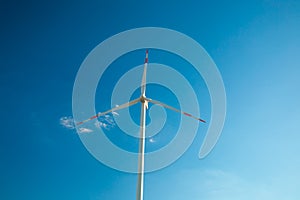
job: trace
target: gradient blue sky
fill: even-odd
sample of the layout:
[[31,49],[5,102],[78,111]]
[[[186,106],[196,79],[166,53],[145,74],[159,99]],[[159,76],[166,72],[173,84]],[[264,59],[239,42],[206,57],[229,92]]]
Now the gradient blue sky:
[[[205,159],[199,160],[197,156],[205,131],[200,130],[196,139],[184,156],[165,170],[147,174],[145,178],[145,199],[165,199],[246,200],[250,199],[279,200],[285,199],[296,200],[300,198],[300,175],[299,171],[300,165],[300,105],[300,57],[300,1],[255,0],[251,1],[185,1],[185,3],[175,3],[171,1],[76,1],[1,1],[0,11],[1,31],[1,64],[0,83],[1,91],[0,108],[1,112],[0,153],[0,199],[44,199],[85,199],[98,200],[135,199],[136,175],[119,172],[105,166],[92,157],[84,147],[76,133],[61,126],[59,122],[60,117],[72,115],[72,89],[76,74],[83,60],[93,48],[108,37],[125,30],[139,27],[150,26],[166,27],[185,33],[200,43],[208,52],[216,63],[222,75],[226,89],[228,111],[225,125],[221,138],[212,153]],[[203,109],[203,116],[210,116],[209,109]],[[204,82],[200,81],[193,87],[198,88]],[[159,147],[161,141],[155,140]],[[166,123],[172,127],[173,123]]]

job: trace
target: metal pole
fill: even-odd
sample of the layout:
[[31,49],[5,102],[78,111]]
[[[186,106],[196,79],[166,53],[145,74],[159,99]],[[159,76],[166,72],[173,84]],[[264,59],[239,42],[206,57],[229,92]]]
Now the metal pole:
[[141,99],[141,109],[140,128],[139,149],[138,160],[138,176],[137,183],[136,200],[143,200],[144,181],[144,162],[145,144],[145,134],[146,108],[146,103],[144,98],[142,96]]

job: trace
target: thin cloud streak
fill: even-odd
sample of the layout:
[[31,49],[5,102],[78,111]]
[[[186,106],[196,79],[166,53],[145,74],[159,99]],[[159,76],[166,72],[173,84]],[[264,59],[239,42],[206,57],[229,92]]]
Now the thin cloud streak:
[[89,133],[93,132],[93,130],[86,128],[79,128],[79,131],[77,132],[82,133]]

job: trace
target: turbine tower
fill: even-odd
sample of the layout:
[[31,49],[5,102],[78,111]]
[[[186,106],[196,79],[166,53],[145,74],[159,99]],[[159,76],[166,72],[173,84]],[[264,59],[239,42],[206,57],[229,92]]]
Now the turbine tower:
[[187,116],[195,119],[201,122],[205,123],[205,120],[201,119],[190,114],[175,108],[166,104],[146,97],[146,80],[148,60],[148,50],[146,50],[146,55],[144,63],[144,67],[143,72],[141,84],[141,95],[140,97],[136,99],[118,106],[104,112],[100,112],[97,114],[83,121],[76,123],[76,125],[81,125],[84,123],[97,118],[105,115],[112,112],[129,107],[139,102],[141,103],[140,127],[139,145],[138,162],[138,173],[136,193],[136,200],[143,200],[144,182],[144,171],[145,161],[144,163],[145,155],[145,141],[146,137],[145,135],[146,115],[146,111],[148,108],[148,102],[151,102],[153,104],[159,105],[166,108]]

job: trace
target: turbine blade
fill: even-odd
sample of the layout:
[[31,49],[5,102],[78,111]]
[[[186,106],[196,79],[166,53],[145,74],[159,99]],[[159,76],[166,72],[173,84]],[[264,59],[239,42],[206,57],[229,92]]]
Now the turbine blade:
[[147,72],[148,58],[148,48],[146,51],[146,55],[144,63],[144,67],[142,79],[141,88],[141,95],[144,96],[145,96],[146,88],[146,76]]
[[164,107],[174,111],[182,114],[195,119],[201,122],[206,123],[206,121],[200,118],[194,116],[190,114],[180,110],[168,105],[158,101],[147,98],[146,99],[146,100],[154,104],[160,105]]
[[104,112],[100,112],[97,114],[83,121],[76,123],[76,125],[80,125],[94,119],[107,114],[118,110],[123,109],[127,107],[129,107],[135,104],[140,101],[140,98],[138,98],[136,99],[131,101],[115,107],[111,109]]

